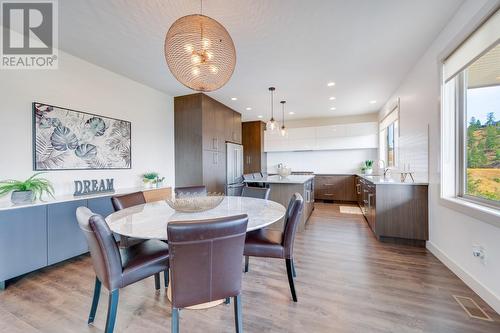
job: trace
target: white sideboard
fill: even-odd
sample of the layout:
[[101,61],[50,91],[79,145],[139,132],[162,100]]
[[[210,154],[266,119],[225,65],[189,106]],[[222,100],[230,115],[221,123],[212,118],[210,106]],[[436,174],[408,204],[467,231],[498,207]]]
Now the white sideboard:
[[320,150],[334,150],[355,149],[378,148],[378,126],[377,122],[365,122],[361,123],[342,124],[325,126],[294,128],[289,128],[287,136],[281,136],[278,130],[273,132],[265,131],[264,146],[265,152],[303,151]]

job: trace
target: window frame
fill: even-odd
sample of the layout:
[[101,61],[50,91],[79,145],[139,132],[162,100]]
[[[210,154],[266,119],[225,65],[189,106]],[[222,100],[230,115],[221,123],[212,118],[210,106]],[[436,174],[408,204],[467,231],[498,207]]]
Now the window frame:
[[[400,126],[400,104],[399,97],[396,104],[379,122],[379,145],[383,146],[383,152],[379,150],[379,159],[385,163],[385,167],[391,169],[397,169],[399,165],[399,148]],[[389,152],[388,147],[388,128],[392,125],[393,127],[393,141],[394,145],[393,150],[393,165],[389,166],[388,162],[388,156]],[[384,127],[381,126],[387,118],[391,117],[393,113],[396,115],[395,119]]]
[[[470,64],[455,77],[455,99],[456,122],[455,126],[456,138],[456,154],[457,158],[456,163],[456,197],[474,203],[497,209],[500,208],[500,201],[491,200],[486,198],[470,195],[466,193],[467,181],[467,120],[467,85],[466,72]],[[485,54],[492,48],[500,44],[500,42],[495,44],[490,48],[489,48],[476,57],[475,61]]]

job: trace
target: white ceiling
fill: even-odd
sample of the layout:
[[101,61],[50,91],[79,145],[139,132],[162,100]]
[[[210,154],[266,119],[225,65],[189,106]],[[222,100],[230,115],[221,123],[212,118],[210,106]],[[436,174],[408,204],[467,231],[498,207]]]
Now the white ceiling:
[[[245,120],[257,119],[257,114],[269,118],[270,112],[268,86],[276,86],[276,109],[280,99],[287,99],[287,112],[294,111],[293,119],[361,114],[377,111],[394,91],[396,87],[459,7],[463,0],[271,0],[204,0],[203,13],[221,22],[232,36],[237,50],[237,64],[233,77],[225,86],[209,95],[242,113]],[[68,1],[59,1],[59,47],[65,51],[174,96],[193,93],[174,79],[165,62],[163,52],[164,37],[171,24],[179,17],[200,11],[200,0],[102,0]],[[337,82],[334,87],[326,87],[329,81]],[[329,96],[336,96],[336,101],[330,101]],[[238,101],[232,101],[230,97],[237,97]]]

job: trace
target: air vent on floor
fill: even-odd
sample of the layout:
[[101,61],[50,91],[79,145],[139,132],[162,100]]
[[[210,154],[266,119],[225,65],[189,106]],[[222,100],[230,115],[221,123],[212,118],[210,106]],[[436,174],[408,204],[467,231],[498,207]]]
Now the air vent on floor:
[[469,297],[453,295],[454,298],[468,315],[469,317],[477,319],[489,321],[493,321],[491,317],[482,309],[479,306],[474,300]]

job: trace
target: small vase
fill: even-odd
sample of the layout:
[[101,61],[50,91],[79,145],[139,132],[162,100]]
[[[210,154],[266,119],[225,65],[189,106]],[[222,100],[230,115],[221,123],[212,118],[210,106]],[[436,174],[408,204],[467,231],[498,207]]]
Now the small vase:
[[11,202],[14,204],[29,204],[33,202],[33,193],[30,189],[30,191],[13,191],[11,194]]
[[367,175],[371,175],[373,173],[373,169],[371,168],[369,169],[365,169],[365,174]]

